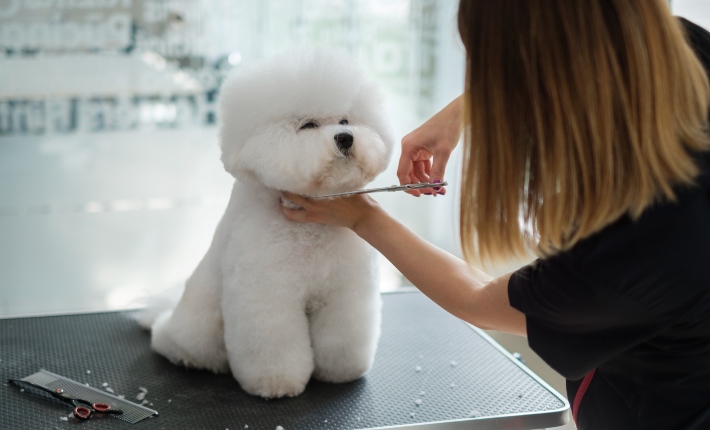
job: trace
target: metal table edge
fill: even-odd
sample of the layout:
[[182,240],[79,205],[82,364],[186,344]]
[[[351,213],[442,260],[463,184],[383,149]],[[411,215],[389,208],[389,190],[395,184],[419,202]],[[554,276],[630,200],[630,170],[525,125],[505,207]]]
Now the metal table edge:
[[0,320],[39,318],[54,317],[63,317],[78,316],[99,314],[122,313],[132,312],[142,310],[142,307],[130,307],[132,308],[112,309],[88,310],[73,310],[50,312],[34,313],[10,315],[0,315]]
[[[538,429],[561,426],[567,424],[570,419],[570,405],[566,397],[561,394],[547,383],[508,351],[483,330],[468,323],[460,321],[464,324],[487,342],[560,401],[563,405],[561,408],[533,413],[509,414],[503,415],[447,421],[411,424],[363,429],[358,430],[384,430],[388,429],[435,430],[521,430]],[[417,288],[413,287],[396,291],[386,292],[382,294],[405,294],[416,293],[423,294]]]

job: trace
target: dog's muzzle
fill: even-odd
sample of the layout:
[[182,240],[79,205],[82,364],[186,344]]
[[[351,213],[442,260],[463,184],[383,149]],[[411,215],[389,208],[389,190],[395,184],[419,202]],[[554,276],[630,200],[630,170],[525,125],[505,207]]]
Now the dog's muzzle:
[[342,132],[335,135],[334,139],[338,148],[342,153],[346,154],[352,146],[354,141],[353,136],[351,132]]

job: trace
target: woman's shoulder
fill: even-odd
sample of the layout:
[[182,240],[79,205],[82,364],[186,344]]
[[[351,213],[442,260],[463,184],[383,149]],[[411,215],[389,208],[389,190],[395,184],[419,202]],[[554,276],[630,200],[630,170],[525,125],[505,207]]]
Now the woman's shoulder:
[[651,288],[657,289],[657,293],[663,295],[662,290],[666,290],[671,294],[677,294],[678,288],[700,292],[710,300],[710,272],[706,267],[710,257],[710,152],[696,154],[701,173],[696,179],[696,185],[677,188],[677,200],[660,202],[650,207],[637,219],[625,216],[589,237],[581,241],[560,256],[568,264],[572,264],[582,273],[595,283],[638,298],[648,296],[644,290]]

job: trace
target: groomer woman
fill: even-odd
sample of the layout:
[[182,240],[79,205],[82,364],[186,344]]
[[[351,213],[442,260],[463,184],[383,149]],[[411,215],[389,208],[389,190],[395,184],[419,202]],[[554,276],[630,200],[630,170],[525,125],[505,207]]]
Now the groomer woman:
[[[392,218],[367,194],[323,202],[288,194],[303,210],[282,209],[292,221],[325,223],[350,228],[386,256],[413,284],[450,313],[478,327],[528,336],[530,347],[568,380],[568,394],[579,430],[710,429],[710,140],[707,133],[710,92],[705,68],[710,67],[710,34],[692,23],[672,17],[666,0],[461,0],[457,24],[467,54],[465,93],[403,140],[398,175],[402,183],[442,180],[446,163],[463,130],[463,172],[461,188],[461,239],[466,260],[497,260],[535,250],[540,259],[516,272],[494,278],[424,241]],[[432,189],[431,194],[445,194],[445,189]]]

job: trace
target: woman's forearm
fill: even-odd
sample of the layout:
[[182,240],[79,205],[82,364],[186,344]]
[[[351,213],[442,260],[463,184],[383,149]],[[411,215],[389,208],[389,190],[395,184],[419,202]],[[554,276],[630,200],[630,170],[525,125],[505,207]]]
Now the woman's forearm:
[[525,315],[510,306],[507,290],[510,273],[494,279],[460,259],[434,246],[413,233],[386,213],[372,198],[364,194],[332,200],[317,200],[285,192],[283,196],[301,208],[296,209],[282,205],[282,211],[289,220],[300,222],[315,222],[349,228],[382,253],[410,281],[425,294],[450,313],[478,327],[525,335]]
[[375,207],[353,228],[356,233],[384,255],[417,288],[450,313],[472,324],[482,328],[499,330],[517,334],[525,334],[525,322],[524,315],[510,306],[507,294],[507,284],[510,274],[495,279],[458,258],[422,239],[391,217],[379,207]]

